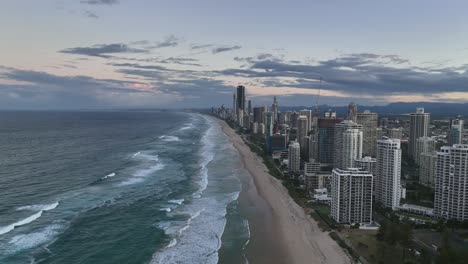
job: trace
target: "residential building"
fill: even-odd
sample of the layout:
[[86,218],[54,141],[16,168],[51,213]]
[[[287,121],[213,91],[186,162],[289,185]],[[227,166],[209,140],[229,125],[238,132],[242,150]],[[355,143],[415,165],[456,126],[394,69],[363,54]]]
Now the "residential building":
[[377,146],[375,176],[376,185],[375,190],[375,200],[385,207],[391,208],[394,210],[399,206],[401,197],[401,185],[400,181],[401,175],[401,158],[402,156],[400,140],[383,137],[383,138],[377,141]]

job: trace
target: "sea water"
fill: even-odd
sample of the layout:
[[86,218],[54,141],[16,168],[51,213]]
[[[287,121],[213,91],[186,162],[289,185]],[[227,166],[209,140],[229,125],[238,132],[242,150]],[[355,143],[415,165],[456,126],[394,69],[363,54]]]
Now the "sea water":
[[241,167],[238,155],[217,121],[210,117],[198,114],[163,111],[110,111],[106,112],[0,112],[0,263],[245,263],[244,249],[249,240],[248,222],[239,212],[237,200],[242,187],[239,179],[245,172]]

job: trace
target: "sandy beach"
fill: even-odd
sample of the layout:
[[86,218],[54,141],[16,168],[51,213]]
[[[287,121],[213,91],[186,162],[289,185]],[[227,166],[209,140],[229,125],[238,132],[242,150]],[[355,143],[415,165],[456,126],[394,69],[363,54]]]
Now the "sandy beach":
[[305,214],[303,209],[292,200],[286,188],[282,185],[281,181],[269,175],[268,171],[261,158],[254,153],[250,149],[236,133],[224,121],[220,120],[223,131],[229,136],[234,146],[239,153],[244,167],[252,177],[243,179],[243,189],[239,197],[240,207],[248,219],[251,232],[251,239],[247,247],[247,257],[251,263],[312,263],[328,263],[333,264],[352,263],[351,259],[335,241],[326,233],[320,230],[316,222],[310,217]]

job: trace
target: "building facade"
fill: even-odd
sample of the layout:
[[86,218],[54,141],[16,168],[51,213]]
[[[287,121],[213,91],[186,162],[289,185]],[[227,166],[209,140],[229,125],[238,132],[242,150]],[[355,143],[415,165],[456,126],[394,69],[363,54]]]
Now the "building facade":
[[444,146],[437,154],[437,160],[435,182],[434,215],[440,219],[454,219],[460,221],[464,221],[468,220],[468,145],[458,144],[451,146]]
[[357,113],[357,123],[363,126],[363,155],[375,157],[376,149],[377,134],[378,120],[378,113],[372,113],[366,109],[363,113]]
[[344,224],[369,223],[372,221],[372,185],[373,177],[371,173],[354,168],[345,170],[337,169],[332,170],[331,191],[331,217],[338,223]]
[[362,141],[363,139],[362,126],[350,120],[345,120],[340,123],[335,125],[334,134],[334,158],[333,163],[335,168],[345,169],[354,167],[353,164],[354,160],[362,158]]
[[424,112],[424,108],[417,108],[415,113],[410,113],[410,125],[409,148],[409,155],[415,160],[417,151],[416,148],[416,143],[417,139],[421,137],[425,137],[430,135],[429,130],[430,118],[430,114]]
[[385,207],[392,208],[394,211],[400,205],[401,193],[401,185],[400,181],[401,175],[401,158],[402,156],[400,140],[387,138],[385,137],[377,141],[377,152],[375,174],[376,187],[375,188],[375,200]]
[[300,172],[300,144],[297,142],[292,142],[289,144],[288,153],[288,169],[290,174],[294,174]]

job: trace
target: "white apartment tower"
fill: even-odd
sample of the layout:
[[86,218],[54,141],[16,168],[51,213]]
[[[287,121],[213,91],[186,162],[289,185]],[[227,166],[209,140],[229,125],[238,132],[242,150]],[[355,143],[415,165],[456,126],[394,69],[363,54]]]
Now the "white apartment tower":
[[365,171],[355,168],[343,170],[335,168],[332,173],[331,188],[331,195],[332,199],[331,204],[331,217],[338,223],[348,224],[361,223],[368,223],[372,221],[372,189],[373,175]]
[[425,137],[430,135],[429,132],[430,114],[424,112],[424,108],[417,108],[415,113],[410,113],[410,126],[409,149],[409,154],[412,158],[416,158],[416,152],[417,154],[416,145],[416,140],[421,137]]
[[417,139],[416,140],[415,151],[415,155],[414,157],[416,164],[421,165],[421,154],[424,153],[429,153],[435,151],[437,142],[435,138],[433,137],[429,137],[425,136],[427,137],[421,137]]
[[434,212],[435,216],[441,219],[454,219],[460,221],[464,221],[468,220],[468,145],[458,144],[451,146],[444,146],[437,154],[437,164],[436,166]]
[[334,143],[334,167],[342,169],[353,168],[355,159],[362,159],[362,151],[363,137],[362,126],[350,120],[345,120],[340,123],[335,125],[334,138],[335,142]]
[[401,160],[402,154],[400,146],[400,140],[383,137],[382,139],[377,141],[377,152],[375,174],[376,187],[375,188],[375,197],[377,202],[381,203],[382,206],[395,209],[399,206],[401,195],[401,186],[400,182],[401,172]]
[[292,142],[289,144],[288,153],[288,166],[289,172],[290,174],[299,172],[300,170],[300,144],[297,142]]

